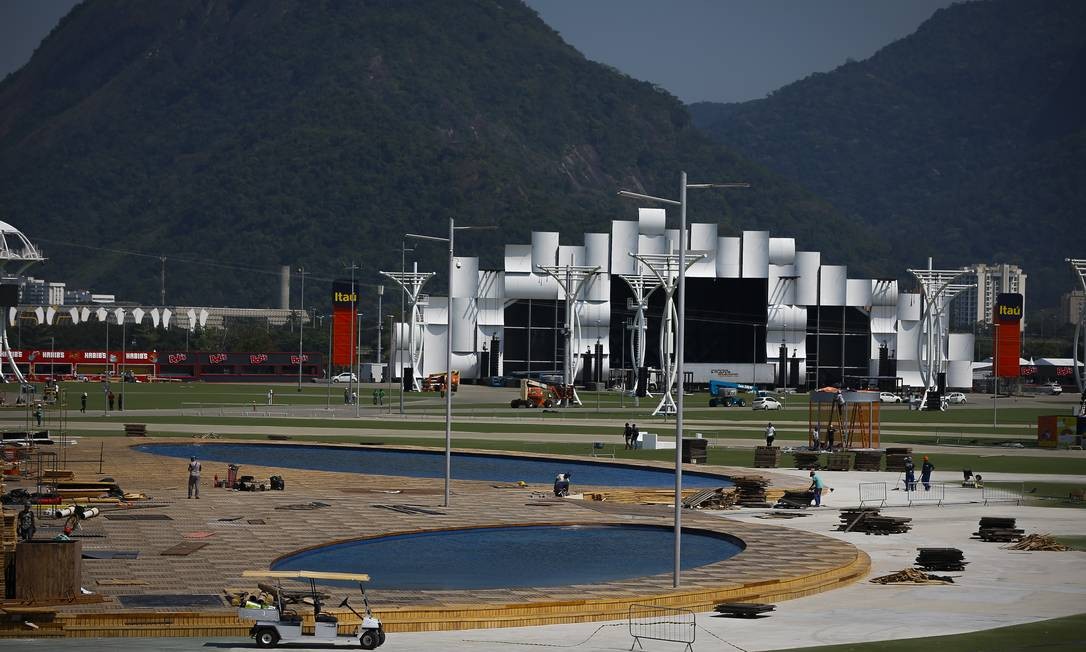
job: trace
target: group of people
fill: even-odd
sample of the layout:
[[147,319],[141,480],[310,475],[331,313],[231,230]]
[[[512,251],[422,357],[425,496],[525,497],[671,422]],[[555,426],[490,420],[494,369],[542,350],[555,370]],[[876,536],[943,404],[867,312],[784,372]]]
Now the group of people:
[[816,426],[812,431],[811,440],[811,446],[812,450],[818,450],[833,451],[835,446],[836,429],[832,426],[827,428],[826,437],[825,441],[822,440],[820,429]]
[[[906,457],[904,462],[905,476],[904,480],[906,491],[911,492],[916,491],[917,482],[915,476],[915,465],[911,457]],[[921,471],[920,481],[924,486],[924,491],[930,491],[931,485],[931,475],[935,467],[930,461],[928,456],[924,456]]]
[[349,388],[344,388],[344,404],[349,405],[357,403],[358,399],[357,391],[352,392]]
[[382,389],[374,389],[372,397],[373,405],[379,406],[383,406],[385,403],[385,391]]
[[640,436],[640,432],[637,425],[626,422],[624,430],[625,449],[636,449]]

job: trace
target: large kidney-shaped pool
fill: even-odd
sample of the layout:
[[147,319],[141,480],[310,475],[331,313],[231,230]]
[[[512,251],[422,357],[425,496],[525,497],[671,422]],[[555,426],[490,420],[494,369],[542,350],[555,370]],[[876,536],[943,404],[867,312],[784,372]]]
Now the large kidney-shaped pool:
[[[439,478],[444,476],[444,453],[437,451],[392,450],[335,446],[258,444],[183,444],[158,443],[136,446],[136,450],[161,455],[184,458],[196,455],[200,460],[275,467],[412,477]],[[672,471],[640,466],[492,454],[454,453],[452,460],[453,479],[508,482],[523,481],[534,484],[550,484],[557,473],[571,473],[573,485],[619,487],[674,487],[674,477]],[[733,486],[730,481],[720,475],[683,471],[684,488]]]
[[[370,574],[371,582],[366,588],[413,590],[484,589],[563,586],[616,581],[666,573],[673,570],[673,531],[666,527],[631,525],[581,525],[567,526],[541,525],[434,531],[395,535],[332,544],[289,555],[273,564],[273,570],[312,570]],[[684,570],[726,560],[744,549],[740,539],[697,530],[683,532],[681,561]]]

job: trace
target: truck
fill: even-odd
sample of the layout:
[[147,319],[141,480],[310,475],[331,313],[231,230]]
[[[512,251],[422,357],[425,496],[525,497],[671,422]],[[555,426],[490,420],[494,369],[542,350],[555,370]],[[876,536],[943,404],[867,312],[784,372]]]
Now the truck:
[[572,397],[572,386],[553,385],[525,378],[520,380],[520,396],[509,403],[512,408],[547,408],[554,407],[564,398]]
[[738,396],[739,391],[752,392],[756,389],[750,385],[741,384],[730,381],[710,380],[709,385],[710,398],[709,403],[709,407],[746,407],[746,402],[743,398]]

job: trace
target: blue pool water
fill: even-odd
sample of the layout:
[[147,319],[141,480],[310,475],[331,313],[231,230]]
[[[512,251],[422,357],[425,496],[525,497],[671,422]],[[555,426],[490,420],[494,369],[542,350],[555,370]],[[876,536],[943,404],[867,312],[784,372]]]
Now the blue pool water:
[[[444,454],[440,452],[333,447],[315,445],[291,446],[268,444],[149,444],[137,446],[138,451],[186,459],[194,455],[204,462],[213,461],[236,464],[412,477],[444,478]],[[454,479],[508,482],[524,481],[531,484],[552,484],[556,473],[571,472],[574,489],[578,486],[634,487],[674,487],[674,477],[672,471],[640,467],[499,455],[453,453],[452,474]],[[691,472],[683,472],[683,485],[687,488],[732,486],[731,482],[721,476]]]
[[[663,526],[533,526],[468,529],[389,536],[330,545],[289,556],[273,565],[273,570],[308,570],[370,574],[371,580],[366,588],[447,590],[561,586],[607,582],[667,573],[673,570],[673,531]],[[743,550],[740,540],[708,533],[683,531],[681,566],[688,569],[725,560]]]

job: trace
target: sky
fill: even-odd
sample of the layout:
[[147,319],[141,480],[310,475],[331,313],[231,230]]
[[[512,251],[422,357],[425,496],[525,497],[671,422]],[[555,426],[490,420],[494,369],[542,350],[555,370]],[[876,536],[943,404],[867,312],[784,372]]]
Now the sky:
[[[812,73],[830,71],[850,59],[863,60],[890,42],[910,34],[937,9],[951,4],[951,0],[526,0],[554,30],[589,58],[612,66],[633,77],[658,84],[685,102],[708,101],[732,102],[756,99]],[[79,0],[0,0],[0,78],[26,64],[39,42]]]

